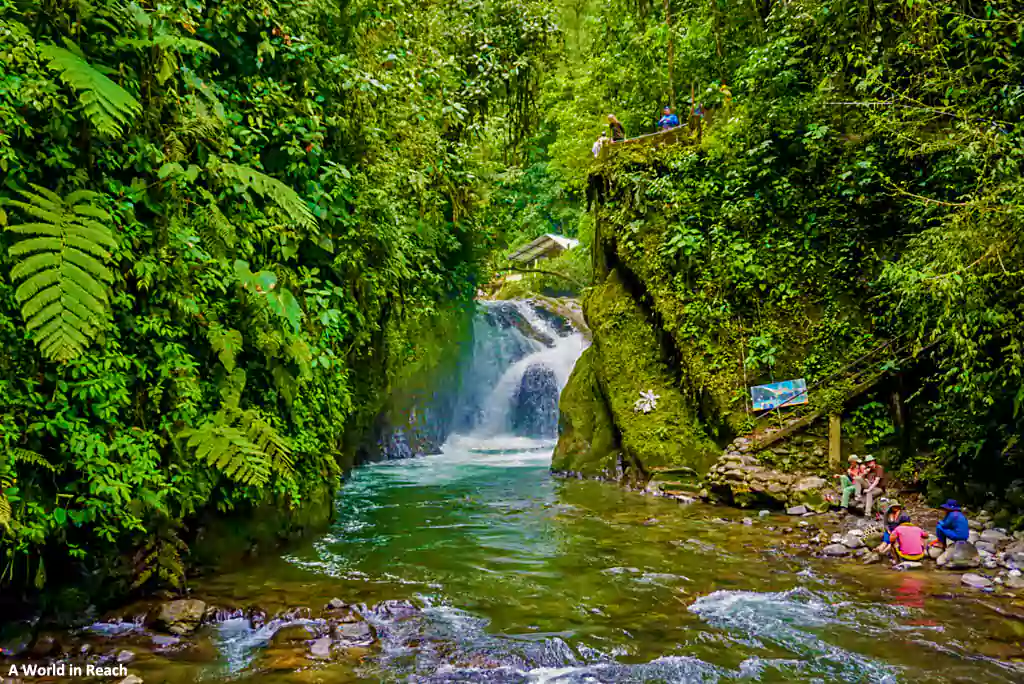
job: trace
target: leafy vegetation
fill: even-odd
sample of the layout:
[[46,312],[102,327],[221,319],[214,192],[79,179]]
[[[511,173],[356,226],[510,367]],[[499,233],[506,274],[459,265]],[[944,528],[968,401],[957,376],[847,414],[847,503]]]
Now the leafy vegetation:
[[[885,386],[904,398],[911,438],[890,456],[903,475],[941,491],[981,497],[1024,472],[1024,398],[1022,341],[1024,327],[1021,152],[1024,147],[1024,16],[1018,2],[980,2],[811,0],[754,3],[678,0],[663,4],[608,0],[569,14],[568,58],[552,82],[545,115],[559,126],[548,167],[570,193],[600,193],[601,249],[631,274],[671,338],[682,381],[700,396],[716,398],[716,413],[739,430],[748,383],[803,376],[827,399],[838,386],[855,387],[854,371],[900,370],[904,387]],[[675,98],[685,122],[691,91],[708,111],[699,143],[689,146],[625,148],[610,155],[592,178],[589,150],[609,111],[618,114],[630,135],[652,131],[659,106]],[[884,440],[883,417],[865,407],[851,425],[868,426],[869,439]]]
[[181,586],[199,517],[275,502],[297,509],[336,485],[397,378],[435,357],[415,347],[442,312],[473,296],[483,263],[502,230],[490,223],[499,176],[523,158],[538,120],[536,95],[558,33],[548,5],[536,0],[445,2],[207,2],[188,0],[29,3],[0,0],[0,228],[0,491],[0,590],[5,594],[82,582],[85,577],[123,578],[122,587]]

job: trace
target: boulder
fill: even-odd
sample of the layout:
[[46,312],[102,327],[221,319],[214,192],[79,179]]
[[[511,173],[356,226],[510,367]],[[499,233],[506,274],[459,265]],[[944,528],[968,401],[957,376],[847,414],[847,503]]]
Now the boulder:
[[979,537],[981,542],[986,542],[990,544],[995,545],[1008,539],[1008,536],[1002,531],[998,529],[986,529],[980,533]]
[[1024,589],[1024,577],[1011,575],[1004,578],[1004,586],[1013,590],[1020,590]]
[[206,604],[202,601],[195,599],[181,599],[161,604],[158,610],[156,620],[157,624],[161,626],[172,634],[181,635],[191,634],[200,624],[206,609]]
[[794,516],[801,516],[807,513],[809,511],[805,505],[795,505],[797,506],[792,506],[786,509],[786,514]]
[[938,559],[944,552],[944,548],[937,546],[929,546],[927,549],[928,556],[933,560]]
[[977,549],[969,542],[956,542],[950,546],[947,546],[946,550],[936,561],[938,566],[950,570],[961,570],[979,567],[981,561]]
[[987,578],[973,573],[966,573],[961,578],[961,583],[972,587],[981,589],[990,588],[993,584],[993,582]]
[[815,476],[808,476],[800,479],[793,484],[790,495],[790,503],[795,506],[804,505],[810,510],[817,512],[826,512],[830,505],[824,491],[828,485],[825,479]]
[[846,547],[850,549],[856,549],[863,548],[865,544],[861,536],[855,534],[851,531],[846,534],[842,539],[841,543]]
[[758,514],[759,517],[762,518],[768,517],[770,515],[770,511],[768,510],[760,510]]
[[317,637],[317,631],[310,625],[298,623],[284,625],[275,632],[271,638],[270,646],[275,648],[289,645],[301,642],[307,642]]
[[513,432],[518,435],[537,438],[552,438],[558,436],[558,420],[559,384],[554,370],[544,365],[537,364],[529,367],[525,372],[513,398],[511,419]]
[[135,658],[135,653],[129,650],[125,649],[120,651],[116,655],[116,662],[120,664],[126,664],[133,661]]
[[848,556],[851,550],[842,544],[831,544],[823,548],[824,555],[831,557],[841,557]]
[[330,637],[325,636],[314,640],[310,645],[309,649],[311,658],[322,660],[330,659],[331,639]]
[[978,549],[979,553],[983,553],[992,554],[996,552],[996,547],[993,543],[985,541],[979,541],[975,543],[975,547]]
[[363,646],[371,644],[377,639],[371,626],[364,622],[357,622],[338,625],[335,627],[333,633],[336,640],[343,643],[347,646]]
[[978,542],[980,539],[980,535],[978,531],[972,529],[969,533],[969,536],[967,541],[973,544]]

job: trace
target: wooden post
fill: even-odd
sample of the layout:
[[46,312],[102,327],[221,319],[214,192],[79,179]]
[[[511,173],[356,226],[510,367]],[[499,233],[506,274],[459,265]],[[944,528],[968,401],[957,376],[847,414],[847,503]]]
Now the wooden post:
[[838,470],[841,465],[841,418],[839,414],[829,414],[829,434],[828,438],[829,446],[829,465],[832,470]]

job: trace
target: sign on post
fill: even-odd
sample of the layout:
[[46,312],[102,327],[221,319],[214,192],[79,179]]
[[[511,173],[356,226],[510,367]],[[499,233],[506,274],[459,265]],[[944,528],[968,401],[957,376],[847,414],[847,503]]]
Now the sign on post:
[[750,388],[752,402],[754,411],[761,411],[770,410],[782,406],[791,406],[808,403],[808,396],[805,379],[802,378],[756,386]]

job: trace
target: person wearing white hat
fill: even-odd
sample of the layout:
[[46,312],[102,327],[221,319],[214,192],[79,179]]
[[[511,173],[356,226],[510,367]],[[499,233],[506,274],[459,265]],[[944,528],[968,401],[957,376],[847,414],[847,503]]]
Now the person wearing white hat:
[[864,514],[867,517],[872,514],[874,499],[885,492],[885,475],[884,470],[880,464],[878,464],[873,455],[868,455],[863,458],[863,462],[865,469],[863,476],[865,481],[864,488],[865,503]]

